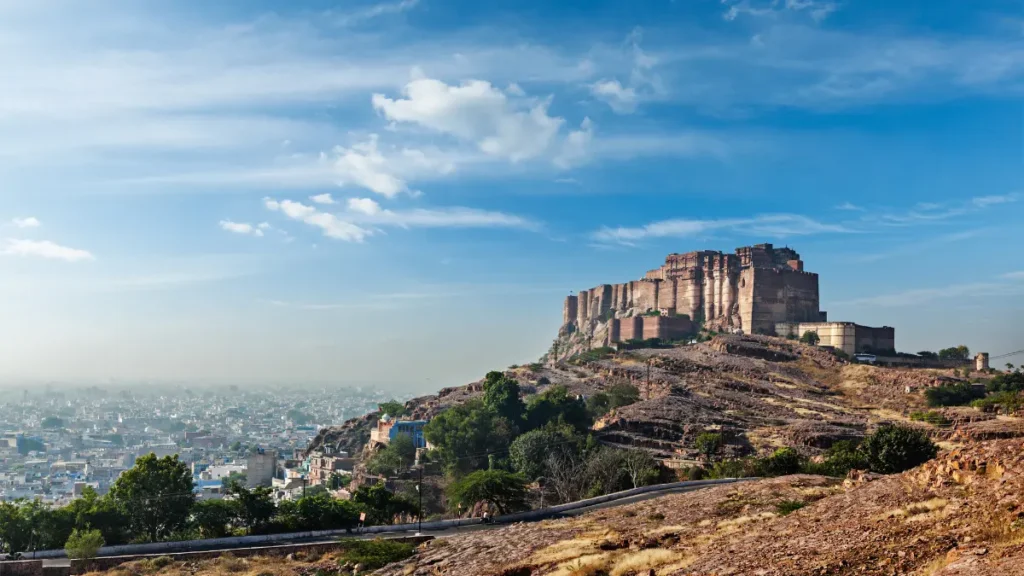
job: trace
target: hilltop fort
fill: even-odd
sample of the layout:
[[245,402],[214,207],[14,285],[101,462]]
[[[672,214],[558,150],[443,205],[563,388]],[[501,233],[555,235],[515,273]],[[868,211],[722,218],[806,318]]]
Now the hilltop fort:
[[818,275],[805,270],[799,254],[791,248],[776,248],[767,243],[735,249],[735,254],[707,250],[668,255],[663,265],[646,273],[641,279],[619,284],[606,284],[568,296],[563,305],[563,322],[556,345],[560,357],[576,351],[634,340],[678,340],[694,334],[701,329],[752,334],[801,335],[809,330],[818,333],[821,345],[831,346],[850,354],[867,350],[891,350],[895,348],[893,327],[872,328],[848,322],[829,322],[825,311],[820,310]]

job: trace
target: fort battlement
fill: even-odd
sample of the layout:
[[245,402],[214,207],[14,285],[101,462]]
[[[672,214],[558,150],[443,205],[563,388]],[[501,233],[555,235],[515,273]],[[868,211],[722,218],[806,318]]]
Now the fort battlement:
[[605,284],[568,297],[563,308],[563,333],[579,331],[590,334],[598,325],[611,320],[659,313],[665,317],[685,318],[694,324],[720,330],[740,330],[752,333],[758,331],[771,332],[779,322],[815,322],[825,320],[818,307],[818,275],[806,271],[798,253],[790,248],[775,249],[770,243],[738,248],[733,254],[707,250],[668,255],[663,266],[647,272],[642,279],[619,284]]
[[820,310],[818,274],[806,270],[799,253],[788,247],[778,248],[766,243],[736,249],[734,253],[707,250],[669,254],[663,265],[646,273],[641,279],[618,284],[604,284],[567,297],[563,306],[563,322],[558,336],[571,346],[571,337],[591,347],[651,338],[678,339],[704,328],[720,331],[790,335],[803,329],[820,332],[822,339],[844,350],[858,350],[864,346],[886,349],[893,348],[894,336],[892,328],[872,329],[848,323],[828,323],[826,312]]

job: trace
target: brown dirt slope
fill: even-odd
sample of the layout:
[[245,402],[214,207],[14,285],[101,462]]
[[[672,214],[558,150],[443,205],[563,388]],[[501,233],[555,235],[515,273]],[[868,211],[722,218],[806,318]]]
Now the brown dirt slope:
[[[882,368],[844,363],[827,350],[772,337],[727,335],[699,345],[622,352],[579,365],[560,363],[555,366],[530,365],[508,370],[530,395],[554,385],[566,385],[572,393],[588,395],[625,381],[639,387],[642,401],[614,411],[595,425],[603,444],[645,448],[661,459],[680,465],[691,463],[698,457],[692,441],[704,430],[720,430],[728,437],[726,456],[737,456],[792,445],[811,455],[829,447],[836,440],[862,437],[880,421],[908,420],[911,411],[924,409],[922,390],[949,375],[939,371]],[[322,431],[310,448],[328,444],[358,455],[378,417],[370,414]],[[969,418],[955,418],[958,432],[934,430],[940,439],[965,440],[1013,436],[1024,434],[1024,427],[989,423],[993,416],[976,412]],[[414,417],[431,417],[442,410],[480,394],[480,381],[461,387],[446,388],[439,393],[410,400],[406,405]]]
[[1024,442],[1016,439],[978,443],[941,454],[939,458],[907,473],[872,480],[839,482],[814,476],[794,476],[733,485],[646,501],[575,518],[520,525],[427,543],[412,560],[381,569],[378,574],[392,576],[463,574],[521,576],[586,574],[719,576],[726,575],[786,576],[848,574],[946,576],[1024,574]]

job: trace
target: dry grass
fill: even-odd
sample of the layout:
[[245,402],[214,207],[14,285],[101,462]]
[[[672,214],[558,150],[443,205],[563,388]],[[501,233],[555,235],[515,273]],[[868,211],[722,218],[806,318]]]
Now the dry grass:
[[567,562],[559,566],[557,570],[548,576],[600,576],[607,573],[609,567],[612,560],[613,554],[609,553],[601,553],[599,554],[592,554],[583,556],[573,561]]
[[645,536],[655,538],[669,534],[682,532],[686,530],[688,526],[678,525],[671,525],[667,526],[664,526],[645,532]]
[[560,563],[596,553],[599,551],[598,547],[600,543],[617,538],[618,534],[610,530],[582,534],[576,538],[557,542],[534,553],[526,562],[527,564],[540,565]]
[[630,574],[641,573],[670,564],[682,563],[686,558],[682,553],[670,550],[660,549],[648,549],[624,555],[619,558],[609,572],[611,576],[623,576]]

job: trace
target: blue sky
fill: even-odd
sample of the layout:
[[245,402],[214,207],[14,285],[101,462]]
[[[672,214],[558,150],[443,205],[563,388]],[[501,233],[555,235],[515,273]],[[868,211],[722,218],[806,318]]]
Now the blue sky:
[[564,294],[598,284],[636,279],[671,252],[736,247],[764,241],[795,247],[821,279],[822,304],[832,319],[897,327],[897,347],[908,352],[959,344],[999,354],[1024,348],[1024,264],[1020,231],[1024,208],[1024,12],[1019,2],[906,2],[803,0],[710,0],[573,2],[400,0],[393,2],[0,1],[0,378],[11,385],[44,380],[80,381],[305,382],[379,384],[423,391],[463,382],[491,369],[538,358],[557,331]]

